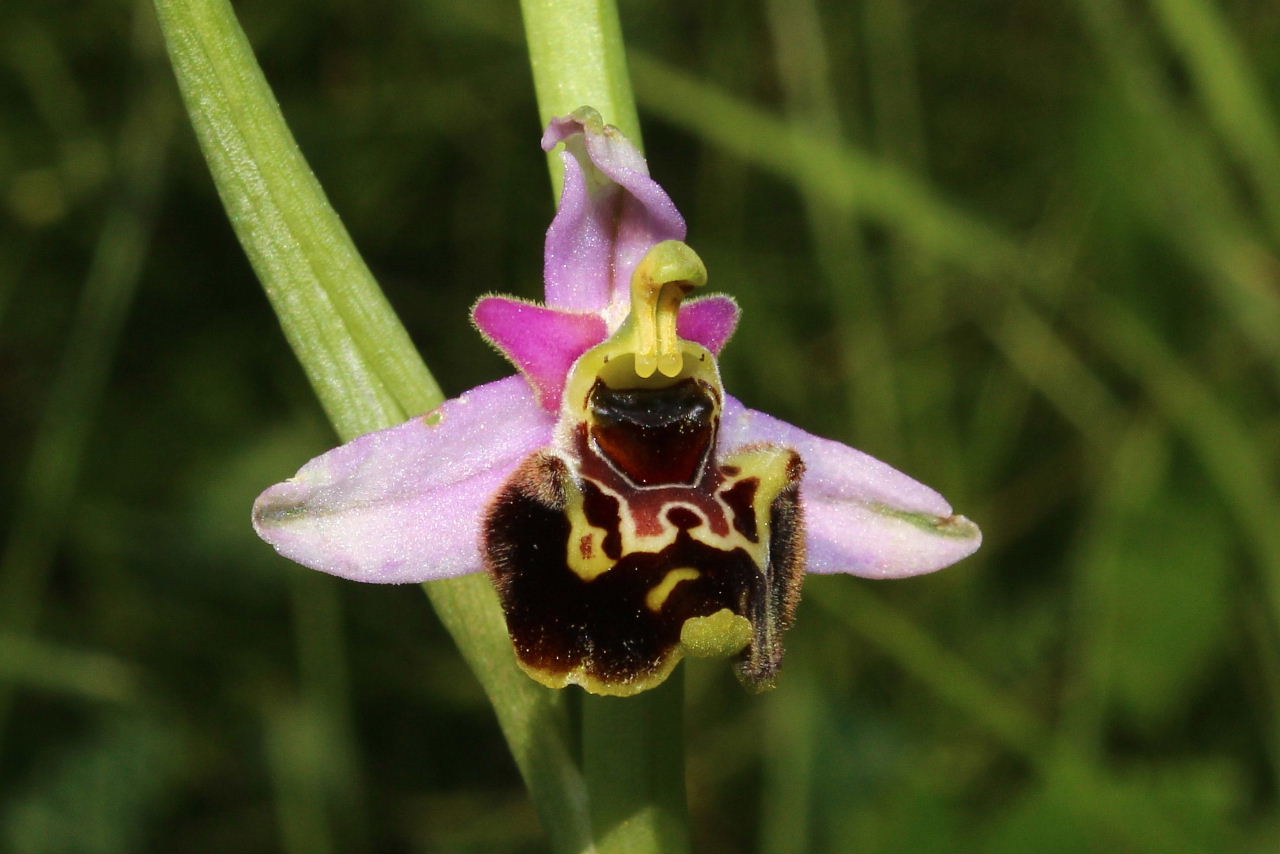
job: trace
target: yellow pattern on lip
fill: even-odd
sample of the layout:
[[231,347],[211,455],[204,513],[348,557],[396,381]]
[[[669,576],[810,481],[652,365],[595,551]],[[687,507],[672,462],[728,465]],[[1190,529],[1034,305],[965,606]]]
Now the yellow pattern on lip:
[[659,612],[676,586],[682,582],[696,579],[702,575],[698,569],[686,568],[671,569],[661,581],[646,594],[645,603],[648,609],[655,612]]

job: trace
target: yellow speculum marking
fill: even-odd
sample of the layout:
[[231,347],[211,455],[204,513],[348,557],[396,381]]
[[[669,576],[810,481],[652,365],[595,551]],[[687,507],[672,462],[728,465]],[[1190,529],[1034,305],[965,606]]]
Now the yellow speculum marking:
[[[735,483],[748,478],[756,478],[759,484],[754,496],[752,509],[756,518],[758,542],[752,543],[735,529],[731,530],[730,537],[720,539],[722,548],[741,547],[749,553],[757,567],[766,567],[769,556],[770,518],[773,502],[789,485],[788,473],[791,457],[790,450],[777,447],[765,449],[747,449],[736,453],[723,460],[721,464],[738,467],[740,474],[727,481],[722,490],[728,489]],[[726,514],[731,514],[731,508],[725,505]],[[724,505],[724,500],[718,496],[718,500]],[[709,544],[714,545],[713,541],[703,540]]]
[[565,512],[572,526],[567,544],[566,560],[569,568],[583,580],[589,582],[613,567],[614,563],[604,552],[603,544],[608,532],[601,528],[589,524],[585,515],[583,494],[574,484],[570,484],[566,491],[567,504]]
[[670,595],[677,585],[683,582],[697,579],[702,574],[699,570],[691,568],[677,568],[667,572],[664,578],[647,593],[645,599],[646,606],[653,612],[660,612]]
[[[723,482],[719,491],[726,490],[741,479],[754,478],[759,482],[753,502],[758,542],[752,542],[733,526],[733,510],[717,495],[729,524],[729,532],[724,535],[716,534],[706,522],[688,531],[691,538],[706,545],[725,551],[741,548],[749,554],[757,567],[767,566],[770,530],[769,522],[772,503],[787,486],[790,453],[782,449],[771,448],[767,450],[745,450],[731,455],[722,463],[739,468],[739,474]],[[567,546],[567,564],[583,581],[590,581],[613,568],[614,562],[603,552],[603,544],[608,532],[587,522],[580,490],[571,485],[568,491],[567,515],[571,522],[571,532]],[[655,553],[674,542],[680,530],[666,519],[666,512],[673,507],[685,507],[701,514],[691,503],[671,502],[657,512],[663,528],[660,534],[640,536],[626,495],[610,489],[597,481],[597,488],[618,500],[620,507],[619,533],[622,555],[640,552]]]

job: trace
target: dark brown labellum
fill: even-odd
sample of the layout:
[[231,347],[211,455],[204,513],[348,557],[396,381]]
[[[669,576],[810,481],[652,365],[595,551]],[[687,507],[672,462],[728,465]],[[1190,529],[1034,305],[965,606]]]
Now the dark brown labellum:
[[709,466],[696,484],[637,489],[616,473],[601,481],[574,478],[569,465],[552,452],[539,453],[525,462],[499,494],[485,523],[485,542],[489,572],[499,594],[519,661],[534,678],[556,688],[573,682],[597,693],[632,694],[662,682],[685,652],[697,654],[685,626],[713,625],[706,617],[745,627],[737,671],[744,684],[756,690],[772,686],[782,656],[781,635],[792,621],[804,569],[803,526],[797,490],[803,466],[793,451],[761,445],[733,456],[733,466]]

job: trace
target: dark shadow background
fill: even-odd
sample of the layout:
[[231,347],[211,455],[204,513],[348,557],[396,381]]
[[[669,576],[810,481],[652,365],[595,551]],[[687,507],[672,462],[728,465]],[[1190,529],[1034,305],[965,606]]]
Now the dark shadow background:
[[[746,697],[721,663],[688,667],[690,782],[697,848],[707,851],[1275,851],[1280,754],[1280,259],[1280,9],[1269,3],[1198,0],[931,3],[885,0],[697,4],[621,2],[651,168],[684,212],[714,286],[739,298],[745,319],[722,362],[727,387],[749,404],[870,451],[940,490],[988,536],[980,554],[939,575],[898,582],[812,578],[777,692]],[[8,0],[0,16],[0,519],[0,849],[14,851],[541,851],[546,844],[484,698],[417,589],[362,586],[312,574],[276,556],[248,528],[252,498],[334,441],[231,232],[180,107],[149,5],[109,0],[61,4]],[[305,155],[449,395],[510,371],[468,326],[466,310],[482,291],[539,297],[542,234],[553,212],[516,3],[246,0],[236,6]]]

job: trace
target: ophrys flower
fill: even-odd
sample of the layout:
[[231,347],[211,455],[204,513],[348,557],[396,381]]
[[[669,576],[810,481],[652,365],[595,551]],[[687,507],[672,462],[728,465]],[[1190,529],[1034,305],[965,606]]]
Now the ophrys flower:
[[546,236],[545,306],[503,297],[483,297],[472,312],[478,328],[520,369],[521,375],[481,386],[397,427],[364,436],[310,461],[294,478],[264,491],[254,507],[255,528],[281,553],[308,566],[347,578],[382,583],[422,582],[487,569],[499,592],[518,661],[533,678],[555,687],[576,683],[596,693],[633,694],[662,682],[683,655],[738,655],[738,675],[752,689],[773,684],[805,571],[887,578],[926,573],[959,560],[979,547],[980,532],[937,493],[865,454],[747,408],[723,391],[716,358],[737,323],[737,306],[723,295],[684,301],[707,278],[703,264],[686,244],[683,219],[628,140],[587,108],[552,123],[542,141],[547,150],[564,141],[565,183],[561,206]]

